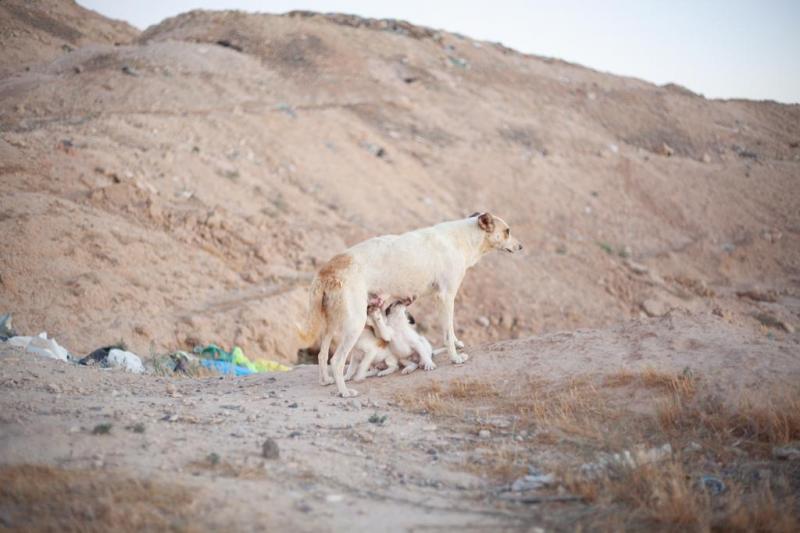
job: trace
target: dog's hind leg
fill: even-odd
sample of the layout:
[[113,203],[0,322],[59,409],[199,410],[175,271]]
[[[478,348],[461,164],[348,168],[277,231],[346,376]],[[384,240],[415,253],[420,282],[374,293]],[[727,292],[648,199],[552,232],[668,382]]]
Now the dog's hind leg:
[[326,332],[322,339],[318,356],[319,378],[320,384],[324,386],[332,384],[333,380],[328,371],[328,359],[330,346],[333,336]]
[[341,341],[334,354],[332,361],[333,375],[339,394],[343,397],[353,397],[358,395],[358,391],[346,387],[343,374],[345,362],[349,353],[355,345],[363,327],[363,323],[356,328],[351,328],[343,333]]

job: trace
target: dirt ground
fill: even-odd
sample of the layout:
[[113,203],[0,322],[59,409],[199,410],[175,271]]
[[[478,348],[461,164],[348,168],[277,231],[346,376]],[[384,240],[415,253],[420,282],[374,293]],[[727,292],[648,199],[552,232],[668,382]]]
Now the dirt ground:
[[[66,364],[4,349],[0,361],[2,479],[13,474],[14,465],[47,465],[55,471],[42,473],[43,483],[63,472],[81,472],[77,480],[94,479],[101,493],[60,494],[35,504],[48,512],[28,514],[18,510],[31,504],[7,489],[0,502],[1,524],[12,529],[67,521],[98,530],[114,520],[113,509],[132,505],[123,489],[117,493],[104,487],[141,479],[181,500],[174,507],[157,495],[152,498],[164,506],[157,518],[179,530],[235,529],[239,530],[366,531],[378,528],[395,531],[466,528],[480,530],[543,530],[677,528],[700,530],[725,525],[730,516],[710,503],[688,521],[659,515],[652,501],[642,507],[623,501],[595,501],[574,487],[572,477],[605,453],[672,445],[666,464],[685,465],[690,490],[703,475],[719,476],[733,494],[737,483],[751,491],[753,472],[770,472],[777,513],[796,513],[800,473],[798,458],[774,459],[773,449],[800,437],[800,360],[797,356],[797,338],[780,335],[767,339],[757,331],[745,332],[718,317],[679,315],[634,322],[608,330],[579,330],[475,347],[469,364],[458,366],[444,362],[434,371],[369,379],[358,387],[363,396],[344,401],[316,383],[316,367],[300,365],[291,372],[247,377],[165,378]],[[771,400],[790,424],[787,435],[766,437],[719,428],[712,435],[642,425],[672,393],[672,376],[690,376],[698,398],[719,397],[728,403]],[[552,484],[534,491],[508,492],[508,484],[525,475],[529,466],[557,476]],[[264,459],[261,446],[273,438],[279,449],[279,459]],[[120,525],[130,528],[139,515],[130,511]],[[782,528],[774,515],[766,525],[774,531]],[[784,388],[792,405],[778,404]]]
[[[468,364],[356,383],[360,397],[344,401],[317,384],[315,367],[299,364],[291,372],[246,377],[139,375],[42,359],[0,343],[0,529],[59,530],[437,530],[797,530],[800,513],[800,390],[800,106],[738,100],[710,100],[676,85],[658,86],[408,23],[309,13],[278,15],[194,11],[140,31],[68,1],[0,3],[0,232],[0,314],[12,312],[18,333],[47,332],[76,356],[121,340],[150,366],[162,355],[208,343],[242,346],[249,357],[296,363],[302,346],[295,332],[306,316],[308,280],[328,258],[368,236],[401,232],[486,209],[506,219],[526,250],[518,256],[491,255],[469,272],[456,303],[457,335],[467,343]],[[422,299],[411,307],[424,333],[437,345],[431,303]],[[263,457],[268,438],[278,444],[280,458]]]

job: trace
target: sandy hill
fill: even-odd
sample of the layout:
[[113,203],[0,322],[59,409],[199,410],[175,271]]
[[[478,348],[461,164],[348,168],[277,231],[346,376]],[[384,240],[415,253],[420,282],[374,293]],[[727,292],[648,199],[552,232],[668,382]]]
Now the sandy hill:
[[[709,100],[676,86],[660,87],[547,58],[525,55],[496,44],[398,22],[299,12],[283,16],[195,11],[169,19],[141,33],[66,2],[3,2],[4,21],[13,31],[3,33],[5,75],[0,83],[3,188],[0,227],[6,236],[0,262],[0,310],[13,312],[20,331],[46,330],[78,354],[120,338],[141,353],[191,347],[195,342],[237,343],[256,356],[293,361],[298,348],[293,326],[304,317],[308,276],[334,253],[368,236],[406,230],[487,209],[506,219],[527,248],[523,257],[490,256],[470,273],[457,301],[457,326],[469,343],[503,339],[562,329],[607,325],[644,314],[659,315],[674,307],[719,314],[747,328],[757,328],[754,305],[791,329],[800,275],[800,107],[764,102]],[[734,293],[755,288],[783,303],[742,301]],[[421,301],[418,307],[425,326],[428,309]]]
[[[310,277],[328,258],[364,238],[488,210],[505,218],[525,245],[524,255],[490,255],[470,272],[457,300],[456,324],[472,358],[462,366],[440,357],[436,371],[374,378],[353,385],[362,396],[346,400],[318,384],[314,366],[241,378],[157,369],[143,375],[46,359],[0,343],[0,529],[45,530],[336,531],[576,531],[799,531],[800,512],[800,107],[763,102],[708,100],[675,85],[660,87],[398,21],[299,12],[282,16],[196,11],[139,32],[65,2],[1,2],[0,69],[0,314],[12,312],[20,333],[47,331],[76,355],[121,339],[142,356],[211,342],[242,345],[249,356],[296,361]],[[434,341],[429,302],[419,301],[411,309]]]

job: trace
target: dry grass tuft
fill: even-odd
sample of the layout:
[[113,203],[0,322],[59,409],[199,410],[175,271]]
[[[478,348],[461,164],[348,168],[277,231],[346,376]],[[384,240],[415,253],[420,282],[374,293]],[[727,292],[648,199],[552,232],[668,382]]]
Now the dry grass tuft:
[[14,530],[41,531],[117,531],[164,530],[191,531],[190,523],[196,522],[192,493],[187,489],[176,485],[137,480],[104,472],[62,469],[46,466],[28,465],[0,466],[0,506],[5,524]]
[[639,372],[635,372],[625,369],[606,375],[602,384],[607,387],[622,387],[630,385],[638,385],[648,388],[657,389],[687,397],[693,396],[696,390],[697,379],[688,371],[678,373],[663,371],[650,367]]
[[746,450],[763,458],[769,457],[772,447],[800,440],[800,388],[781,391],[773,391],[771,398],[757,401],[752,398],[744,398],[734,404],[726,403],[715,397],[705,397],[691,400],[675,395],[661,402],[657,410],[657,417],[663,431],[675,438],[682,436],[691,435],[698,441],[705,443],[707,447],[720,450],[735,440],[737,448]]
[[[625,512],[615,512],[617,524],[613,529],[661,529],[687,531],[761,531],[794,532],[800,528],[796,499],[787,487],[774,487],[764,484],[748,492],[741,485],[729,480],[725,493],[713,495],[701,487],[698,478],[690,474],[690,470],[677,460],[664,463],[643,465],[630,469],[617,469],[600,478],[565,475],[564,480],[569,490],[600,509],[609,509],[622,505]],[[618,524],[621,516],[626,524]]]
[[465,410],[473,406],[475,401],[491,401],[500,396],[491,383],[474,380],[456,380],[445,386],[440,382],[436,381],[412,391],[403,392],[397,396],[397,400],[403,405],[416,411],[422,411],[435,416],[462,416]]

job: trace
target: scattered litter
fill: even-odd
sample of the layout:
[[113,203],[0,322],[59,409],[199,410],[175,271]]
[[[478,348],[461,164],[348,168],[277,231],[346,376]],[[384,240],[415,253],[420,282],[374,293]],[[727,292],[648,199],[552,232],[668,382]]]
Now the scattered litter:
[[201,358],[200,362],[203,366],[217,371],[223,374],[232,374],[236,376],[246,376],[254,373],[290,371],[291,367],[277,362],[261,359],[252,361],[246,357],[241,347],[235,346],[231,352],[226,351],[214,344],[210,344],[204,347],[199,347],[195,349],[195,353]]
[[144,373],[144,367],[140,358],[131,352],[117,349],[111,349],[107,359],[108,366],[122,368],[126,371],[139,374]]
[[122,368],[126,371],[139,374],[144,373],[144,366],[140,358],[135,354],[123,349],[122,345],[117,345],[98,348],[85,357],[79,360],[79,364],[84,365],[91,365],[97,363],[104,367]]
[[17,335],[13,328],[12,321],[12,317],[10,313],[0,316],[0,340],[5,341],[9,338],[17,336]]
[[485,429],[481,429],[478,433],[479,438],[483,439],[487,439],[491,437],[491,433],[489,430]]
[[700,477],[700,485],[705,489],[712,495],[717,495],[725,492],[726,488],[725,484],[722,480],[715,476],[705,475]]
[[278,459],[280,454],[278,444],[271,438],[267,438],[262,445],[262,457],[269,459]]
[[9,337],[8,342],[10,345],[22,348],[27,352],[63,361],[69,361],[69,354],[67,350],[62,347],[53,339],[49,339],[46,332],[41,332],[38,336],[34,337],[20,336]]
[[109,434],[112,428],[113,427],[111,423],[102,423],[95,426],[92,431],[92,435],[104,435]]

